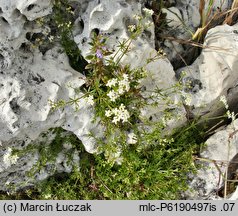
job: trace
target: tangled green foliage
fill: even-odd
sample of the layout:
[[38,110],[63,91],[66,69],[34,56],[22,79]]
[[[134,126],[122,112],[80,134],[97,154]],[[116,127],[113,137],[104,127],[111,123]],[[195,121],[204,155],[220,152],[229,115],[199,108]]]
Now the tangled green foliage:
[[[120,155],[128,149],[130,144],[136,144],[137,148],[140,149],[147,145],[173,142],[172,138],[167,139],[162,137],[162,132],[166,126],[167,122],[174,117],[173,111],[176,106],[181,106],[182,103],[174,104],[172,97],[173,93],[180,90],[181,86],[179,82],[174,85],[170,86],[166,89],[162,89],[157,86],[153,89],[148,91],[141,83],[146,79],[153,79],[154,74],[146,70],[146,66],[160,57],[160,54],[153,54],[146,60],[142,66],[133,69],[129,64],[122,64],[121,62],[127,55],[133,47],[133,43],[152,24],[149,18],[153,12],[147,8],[143,10],[144,15],[134,15],[134,21],[128,25],[129,38],[123,40],[118,44],[118,48],[114,52],[107,47],[107,37],[99,33],[95,33],[92,37],[90,42],[91,48],[90,53],[86,58],[89,62],[85,68],[87,71],[85,85],[79,89],[75,89],[76,94],[81,91],[84,95],[77,96],[68,100],[51,101],[53,110],[68,106],[75,106],[80,113],[79,104],[87,103],[92,107],[95,112],[94,122],[101,125],[104,131],[103,137],[97,137],[97,135],[92,133],[88,135],[93,137],[97,142],[99,151],[103,151],[106,158],[110,163],[120,163],[124,159]],[[148,109],[158,109],[160,113],[161,118],[152,122],[149,116],[142,115],[142,111]],[[156,139],[150,138],[156,133]]]
[[[179,131],[173,134],[174,142],[166,145],[155,145],[147,146],[139,150],[135,145],[131,145],[127,150],[123,152],[123,162],[119,165],[115,163],[109,163],[103,154],[94,155],[87,153],[81,144],[74,135],[62,138],[58,133],[56,140],[66,141],[74,144],[80,153],[80,169],[75,167],[72,173],[61,173],[51,177],[41,182],[33,188],[18,192],[9,196],[4,195],[0,195],[0,199],[59,199],[64,200],[68,199],[72,200],[85,199],[131,199],[135,200],[140,199],[181,199],[181,192],[188,190],[188,174],[196,171],[193,161],[193,156],[200,148],[199,144],[204,140],[200,129],[193,126],[181,129],[185,132]],[[151,139],[156,139],[156,137],[151,137]],[[155,132],[153,136],[157,136]]]
[[[53,159],[62,149],[62,144],[66,139],[70,139],[72,144],[80,153],[80,170],[76,166],[72,173],[62,173],[51,177],[32,188],[24,191],[19,191],[10,198],[45,199],[179,199],[181,192],[188,189],[188,174],[196,170],[193,161],[193,156],[197,151],[202,140],[200,130],[193,126],[188,129],[179,129],[185,133],[174,133],[170,136],[165,136],[163,132],[168,121],[176,116],[171,111],[175,110],[171,94],[180,90],[180,83],[166,89],[156,88],[150,93],[143,89],[142,81],[150,76],[150,72],[146,70],[144,66],[162,56],[153,56],[147,60],[146,64],[138,68],[132,68],[128,65],[121,64],[121,60],[130,52],[132,42],[138,38],[150,25],[149,19],[151,11],[147,9],[143,12],[144,16],[135,15],[135,21],[128,26],[130,37],[119,44],[116,53],[107,48],[107,38],[99,34],[95,34],[91,42],[91,54],[86,58],[89,62],[86,67],[87,73],[85,85],[79,90],[84,92],[83,96],[65,101],[51,101],[53,110],[77,104],[82,100],[86,100],[95,112],[94,122],[101,125],[104,129],[103,138],[99,138],[94,134],[88,134],[97,141],[99,154],[91,155],[85,151],[77,138],[73,137],[62,137],[58,132],[55,140],[48,149],[38,149],[42,156],[40,161],[35,165],[34,174],[44,167],[47,161]],[[65,15],[63,8],[69,8],[66,0],[55,1],[51,24],[60,35],[61,43],[72,64],[76,69],[80,53],[72,41],[71,28],[73,11],[68,9],[69,15]],[[157,107],[159,106],[165,107],[161,113],[161,119],[151,121],[150,116],[141,116],[141,110],[146,107]]]

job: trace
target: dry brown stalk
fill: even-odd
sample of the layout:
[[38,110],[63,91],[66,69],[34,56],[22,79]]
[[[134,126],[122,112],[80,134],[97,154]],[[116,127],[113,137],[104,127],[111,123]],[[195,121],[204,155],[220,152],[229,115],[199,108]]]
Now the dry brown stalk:
[[224,25],[225,24],[231,25],[233,23],[234,17],[236,14],[237,16],[238,8],[238,0],[234,0],[232,4],[232,5],[231,9],[233,10],[235,11],[233,11],[228,14],[227,15],[224,21]]

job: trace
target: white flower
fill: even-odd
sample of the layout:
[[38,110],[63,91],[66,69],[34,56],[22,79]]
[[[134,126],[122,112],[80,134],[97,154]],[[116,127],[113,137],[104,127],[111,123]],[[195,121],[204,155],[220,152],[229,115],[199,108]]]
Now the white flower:
[[134,25],[130,25],[129,24],[128,29],[130,32],[134,32],[136,30],[136,26]]
[[120,95],[124,94],[125,90],[124,91],[124,86],[120,85],[119,84],[118,92]]
[[230,111],[229,109],[226,113],[229,120],[230,118],[233,122],[235,119],[235,113],[234,112],[230,112]]
[[66,9],[67,12],[72,14],[73,15],[74,15],[74,11],[72,11],[72,7],[70,6],[67,8]]
[[162,117],[161,120],[164,127],[167,126],[167,121],[165,117]]
[[63,24],[58,24],[58,28],[63,27]]
[[119,81],[119,87],[118,92],[119,94],[123,94],[124,92],[128,92],[130,88],[129,82],[122,80],[123,81]]
[[226,97],[223,95],[220,97],[220,100],[224,105],[227,110],[229,108]]
[[113,121],[112,119],[112,123],[117,124],[120,120],[121,119],[117,116],[114,116]]
[[94,105],[94,99],[92,95],[89,95],[89,96],[85,98],[86,103],[92,106]]
[[119,84],[118,92],[120,95],[124,93],[124,92],[128,92],[130,88],[130,85],[129,78],[128,74],[123,74],[123,80],[121,80],[117,83]]
[[135,134],[133,133],[129,133],[128,136],[127,143],[130,144],[136,144],[137,142],[137,138]]
[[145,15],[153,15],[154,11],[147,8],[143,8],[142,10],[147,14]]
[[119,96],[119,94],[113,90],[109,91],[109,93],[107,95],[110,99],[112,102],[116,102],[115,101]]
[[68,23],[66,23],[67,28],[71,28],[70,27],[72,23],[70,20]]
[[122,123],[128,122],[129,117],[130,117],[129,113],[125,108],[124,104],[121,104],[118,110],[118,108],[115,108],[111,110],[114,116],[112,122],[112,123],[116,124],[121,121],[122,121]]
[[123,123],[128,121],[129,117],[130,117],[129,113],[125,108],[124,104],[121,104],[119,108],[120,112],[120,119],[121,119]]
[[50,35],[48,38],[50,42],[53,42],[54,38],[54,36]]
[[184,101],[187,106],[191,106],[192,98],[189,96],[188,95],[185,99],[185,101]]
[[191,106],[192,102],[192,98],[191,95],[188,94],[184,92],[183,91],[182,96],[184,100],[185,105],[190,106]]
[[116,86],[116,85],[118,81],[116,78],[112,78],[114,79],[109,80],[106,85],[107,86],[109,87]]
[[114,116],[112,122],[112,123],[117,124],[120,120],[120,112],[118,108],[114,108],[113,110],[112,108],[112,112]]
[[147,21],[145,24],[146,27],[150,27],[153,23],[151,21]]
[[129,78],[128,74],[123,74],[123,78],[126,82],[127,80],[128,82]]
[[105,112],[105,116],[108,117],[109,117],[113,114],[111,110],[106,110]]
[[19,157],[16,155],[12,155],[12,149],[9,147],[3,157],[3,161],[6,167],[7,168],[13,164],[17,164],[16,163]]

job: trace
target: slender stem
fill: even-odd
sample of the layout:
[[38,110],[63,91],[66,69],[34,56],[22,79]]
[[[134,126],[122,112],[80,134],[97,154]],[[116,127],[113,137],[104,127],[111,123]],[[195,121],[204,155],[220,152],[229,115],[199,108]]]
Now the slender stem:
[[[114,55],[112,59],[114,60],[120,51],[121,49],[120,47]],[[127,40],[123,42],[123,47],[125,43],[126,44],[130,39],[129,37]]]
[[116,65],[118,65],[121,60],[126,53],[127,53],[132,42],[132,41],[129,37],[129,39],[125,44],[128,42],[129,42],[128,46],[127,46],[121,55],[116,62]]

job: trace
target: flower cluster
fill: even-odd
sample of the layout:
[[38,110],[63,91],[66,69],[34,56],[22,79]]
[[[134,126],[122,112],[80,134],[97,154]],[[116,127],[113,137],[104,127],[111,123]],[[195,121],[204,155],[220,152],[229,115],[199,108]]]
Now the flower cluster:
[[154,12],[154,11],[147,8],[143,8],[142,11],[143,9],[143,13],[144,11],[147,16],[152,16]]
[[112,122],[112,123],[116,124],[121,121],[122,121],[122,123],[128,122],[128,120],[130,116],[129,111],[125,109],[125,105],[123,104],[121,104],[119,108],[114,108],[110,110],[106,110],[105,112],[105,116],[108,117],[114,116]]
[[230,110],[227,110],[226,114],[229,120],[230,119],[233,121],[235,121],[236,116],[234,112],[230,112]]
[[132,24],[134,25],[130,25],[129,24],[128,29],[130,32],[134,32],[136,29],[136,25]]
[[137,14],[133,15],[133,17],[134,19],[139,21],[139,20],[143,19],[141,18],[143,17]]
[[3,161],[6,167],[7,168],[11,166],[12,164],[16,164],[17,161],[19,157],[16,155],[12,155],[12,149],[9,147],[3,157]]
[[220,97],[220,100],[224,105],[227,110],[229,108],[226,97],[223,95]]
[[73,16],[75,14],[72,7],[70,6],[66,8],[66,10],[67,12],[72,14]]
[[235,120],[236,116],[234,112],[230,112],[228,103],[226,98],[223,94],[220,98],[220,100],[224,105],[226,110],[227,110],[226,114],[229,120],[230,118],[233,122]]
[[190,94],[183,92],[182,93],[182,97],[184,101],[184,104],[188,106],[191,106],[192,102],[192,98]]
[[115,102],[117,98],[124,94],[124,93],[129,91],[130,89],[130,85],[129,78],[128,74],[123,74],[122,79],[114,78],[109,80],[106,85],[107,86],[110,88],[111,88],[107,95],[110,99],[110,101]]
[[63,28],[64,27],[68,28],[72,27],[72,22],[70,21],[66,23],[60,23],[56,26],[59,28]]
[[133,15],[133,17],[135,20],[136,24],[134,24],[128,25],[128,30],[131,34],[134,39],[138,37],[144,30],[150,28],[153,24],[152,20],[151,22],[151,16],[153,15],[154,11],[146,8],[144,8],[143,11],[145,14],[145,16],[139,15],[137,14]]
[[153,22],[151,21],[146,21],[144,25],[145,25],[146,28],[148,28],[153,25]]
[[89,97],[85,97],[85,99],[86,103],[92,106],[94,105],[94,97],[91,95],[87,96]]

